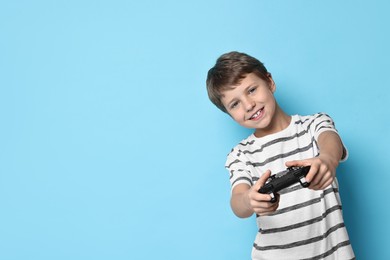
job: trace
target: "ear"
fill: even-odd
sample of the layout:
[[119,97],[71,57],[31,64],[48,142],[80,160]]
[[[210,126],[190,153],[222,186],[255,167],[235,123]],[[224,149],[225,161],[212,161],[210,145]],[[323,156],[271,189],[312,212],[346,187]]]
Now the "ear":
[[276,85],[272,77],[271,73],[268,73],[268,77],[269,83],[268,81],[269,87],[273,94],[276,90]]

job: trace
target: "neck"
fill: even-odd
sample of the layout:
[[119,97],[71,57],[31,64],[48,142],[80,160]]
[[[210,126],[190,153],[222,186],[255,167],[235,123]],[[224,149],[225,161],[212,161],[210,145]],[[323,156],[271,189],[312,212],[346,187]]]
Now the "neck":
[[257,137],[262,137],[279,132],[287,128],[289,125],[291,121],[291,116],[287,114],[277,105],[276,106],[275,115],[270,123],[269,127],[265,129],[256,129],[254,135]]

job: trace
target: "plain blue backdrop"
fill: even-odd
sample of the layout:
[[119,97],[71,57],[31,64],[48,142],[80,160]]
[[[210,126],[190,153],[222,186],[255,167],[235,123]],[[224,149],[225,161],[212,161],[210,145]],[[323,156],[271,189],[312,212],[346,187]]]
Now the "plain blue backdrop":
[[390,259],[389,236],[389,148],[389,71],[390,65],[389,2],[385,0],[273,1],[256,0],[246,1],[152,1],[73,1],[3,1],[0,7],[0,259],[9,260],[162,259],[248,259],[256,230],[254,219],[239,219],[231,212],[229,204],[230,188],[227,171],[223,168],[227,154],[234,145],[249,134],[250,130],[239,127],[209,102],[205,86],[206,73],[221,53],[233,50],[246,52],[262,60],[272,73],[277,85],[276,98],[287,113],[310,114],[323,111],[331,115],[350,153],[349,160],[340,166],[338,173],[346,223],[357,259]]

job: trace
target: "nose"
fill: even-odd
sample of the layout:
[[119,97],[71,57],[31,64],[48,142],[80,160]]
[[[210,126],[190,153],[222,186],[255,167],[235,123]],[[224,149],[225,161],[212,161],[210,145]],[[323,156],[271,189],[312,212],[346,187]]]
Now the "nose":
[[245,108],[247,112],[250,112],[255,107],[256,103],[250,98],[246,98],[245,103]]

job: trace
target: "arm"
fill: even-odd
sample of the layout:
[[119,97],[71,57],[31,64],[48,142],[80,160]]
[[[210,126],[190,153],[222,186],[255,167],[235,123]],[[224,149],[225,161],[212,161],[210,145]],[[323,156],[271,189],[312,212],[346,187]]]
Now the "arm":
[[340,161],[343,157],[345,153],[344,147],[338,134],[332,131],[325,131],[320,134],[318,138],[319,156],[310,159],[297,161],[291,161],[286,163],[286,167],[295,166],[305,166],[310,165],[311,167],[306,179],[310,184],[309,188],[315,190],[319,190],[324,189],[332,183],[335,177],[336,173],[336,169]]
[[269,194],[262,194],[257,191],[264,185],[264,184],[270,175],[270,171],[265,172],[261,178],[251,187],[247,184],[239,184],[233,188],[232,192],[231,201],[231,207],[233,211],[237,216],[241,218],[245,218],[250,217],[254,213],[261,215],[265,215],[269,213],[274,212],[278,207],[278,202],[274,203],[270,202],[271,198]]

